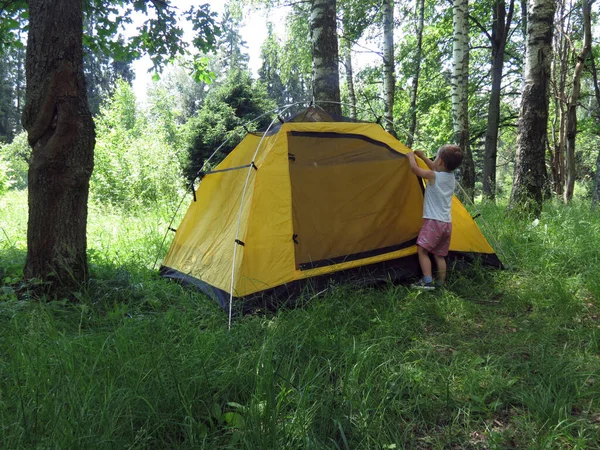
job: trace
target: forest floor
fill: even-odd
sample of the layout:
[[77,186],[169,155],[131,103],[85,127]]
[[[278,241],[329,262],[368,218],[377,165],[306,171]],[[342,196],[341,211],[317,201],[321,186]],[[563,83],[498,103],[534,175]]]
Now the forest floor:
[[153,269],[168,221],[168,211],[106,212],[108,208],[90,206],[88,240],[91,281],[68,298],[39,298],[33,285],[21,282],[25,253],[27,210],[25,192],[11,192],[0,199],[0,442],[2,448],[125,448],[374,449],[599,448],[600,438],[600,211],[590,211],[589,202],[577,201],[569,206],[547,202],[539,221],[506,219],[503,205],[476,205],[482,216],[477,221],[508,269],[499,271],[476,266],[460,271],[451,271],[447,290],[417,292],[400,283],[361,289],[340,285],[296,308],[236,318],[229,332],[227,314],[203,294],[160,278]]

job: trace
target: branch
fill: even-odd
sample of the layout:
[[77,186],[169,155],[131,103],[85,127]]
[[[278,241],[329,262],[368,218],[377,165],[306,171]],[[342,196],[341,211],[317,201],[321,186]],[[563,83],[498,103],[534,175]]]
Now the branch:
[[494,42],[493,41],[492,37],[487,30],[477,19],[477,18],[470,14],[468,16],[470,20],[472,20],[477,27],[485,34],[490,41],[490,42]]

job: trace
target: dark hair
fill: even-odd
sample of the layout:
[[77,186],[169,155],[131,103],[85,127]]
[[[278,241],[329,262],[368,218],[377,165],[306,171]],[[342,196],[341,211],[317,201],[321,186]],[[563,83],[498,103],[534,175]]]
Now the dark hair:
[[462,162],[463,158],[463,154],[459,146],[455,145],[447,144],[449,145],[443,145],[439,150],[439,155],[444,164],[445,168],[450,171],[454,171]]

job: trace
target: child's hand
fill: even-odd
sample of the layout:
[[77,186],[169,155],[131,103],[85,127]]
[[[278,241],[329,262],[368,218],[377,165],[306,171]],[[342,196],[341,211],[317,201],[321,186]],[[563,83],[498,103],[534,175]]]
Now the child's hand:
[[414,154],[420,158],[420,159],[424,160],[426,157],[423,151],[417,150],[413,152],[415,153]]

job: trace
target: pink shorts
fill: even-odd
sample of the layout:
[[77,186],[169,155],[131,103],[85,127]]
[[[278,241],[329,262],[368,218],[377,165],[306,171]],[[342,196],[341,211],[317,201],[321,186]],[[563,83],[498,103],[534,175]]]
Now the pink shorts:
[[417,245],[424,248],[429,252],[439,256],[446,256],[449,250],[452,227],[452,223],[443,222],[431,219],[424,219],[424,223],[419,233],[417,241]]

